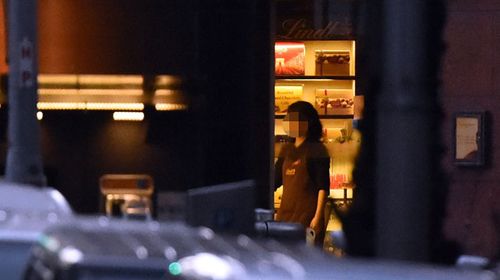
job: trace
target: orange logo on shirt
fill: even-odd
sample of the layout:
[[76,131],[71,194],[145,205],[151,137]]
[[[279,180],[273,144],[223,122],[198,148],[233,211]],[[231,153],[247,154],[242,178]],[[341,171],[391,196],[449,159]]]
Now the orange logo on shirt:
[[296,171],[295,168],[290,168],[292,169],[286,169],[286,175],[291,176],[295,175]]

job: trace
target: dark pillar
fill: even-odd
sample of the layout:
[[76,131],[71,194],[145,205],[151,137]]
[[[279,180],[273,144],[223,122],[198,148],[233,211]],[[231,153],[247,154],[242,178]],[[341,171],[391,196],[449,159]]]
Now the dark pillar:
[[221,0],[219,1],[198,1],[198,22],[197,35],[198,47],[197,58],[196,93],[201,105],[200,121],[202,132],[199,142],[203,147],[203,164],[195,168],[203,168],[204,185],[246,179],[256,179],[258,187],[258,207],[270,207],[270,178],[272,126],[271,85],[271,57],[272,45],[270,35],[270,1],[256,0]]
[[9,113],[8,122],[8,147],[5,177],[7,181],[39,185],[45,185],[45,177],[43,173],[39,139],[39,125],[36,118],[38,59],[36,20],[37,11],[36,0],[28,0],[24,1],[9,0],[7,4],[8,30],[8,57],[9,69],[8,92]]
[[436,23],[436,16],[440,16],[438,21],[442,21],[442,14],[435,12],[443,10],[443,4],[439,1],[403,0],[385,0],[383,10],[383,48],[380,54],[383,58],[382,71],[382,82],[377,104],[376,152],[377,156],[376,179],[377,194],[376,251],[378,257],[418,261],[430,261],[432,230],[434,225],[432,221],[437,214],[432,212],[433,189],[441,187],[438,179],[439,161],[439,114],[437,74],[439,67],[442,25]]

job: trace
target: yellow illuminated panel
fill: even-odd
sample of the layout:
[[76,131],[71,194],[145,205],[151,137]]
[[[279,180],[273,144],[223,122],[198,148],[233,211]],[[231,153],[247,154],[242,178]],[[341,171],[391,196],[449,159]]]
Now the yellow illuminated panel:
[[169,103],[156,103],[155,106],[156,110],[160,111],[164,111],[181,110],[185,110],[189,107],[185,104]]
[[108,85],[112,84],[129,85],[140,85],[144,82],[142,76],[138,75],[78,75],[78,81],[80,84],[95,85]]
[[38,82],[42,84],[52,84],[75,85],[77,84],[82,85],[92,85],[96,86],[103,85],[143,85],[143,77],[140,75],[62,75],[40,74],[38,77]]
[[38,102],[37,107],[40,110],[128,110],[139,111],[144,109],[144,103],[96,103],[74,102]]
[[76,94],[85,95],[117,95],[124,96],[122,95],[135,96],[139,96],[143,94],[142,90],[136,89],[39,89],[38,92],[41,95],[78,95]]
[[[338,188],[334,189],[330,189],[330,197],[336,199],[345,199],[343,198],[352,199],[353,197],[353,189],[351,188]],[[344,196],[345,194],[345,198]]]
[[143,110],[144,108],[144,104],[142,103],[87,103],[87,110]]
[[78,81],[77,75],[46,75],[40,74],[42,75],[38,75],[38,82],[44,84],[76,84]]
[[156,96],[169,96],[174,94],[175,93],[171,90],[165,89],[158,89],[160,90],[156,90],[155,93]]
[[38,110],[84,110],[86,109],[86,105],[85,103],[69,102],[38,102],[37,105]]
[[298,86],[290,85],[291,86],[284,85],[280,85],[275,87],[275,114],[285,114],[287,111],[289,105],[297,101],[301,100],[303,92],[303,85]]
[[114,112],[113,115],[113,119],[117,121],[142,121],[144,118],[144,113],[140,112]]
[[38,94],[41,95],[74,95],[78,94],[79,90],[75,89],[38,89]]
[[[150,101],[145,97],[143,76],[138,75],[65,75],[40,74],[38,77],[39,86],[38,93],[40,97],[37,107],[41,110],[99,110],[130,111],[140,111],[144,109],[144,101]],[[155,88],[153,104],[155,104],[156,110],[162,111],[181,110],[186,110],[188,107],[182,99],[182,94],[178,94],[178,90],[173,86],[177,86],[181,81],[178,77],[167,75],[160,75],[155,77]]]

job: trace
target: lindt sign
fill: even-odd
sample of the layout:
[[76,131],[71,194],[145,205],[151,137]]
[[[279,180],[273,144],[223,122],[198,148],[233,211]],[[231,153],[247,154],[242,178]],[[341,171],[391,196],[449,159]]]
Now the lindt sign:
[[283,21],[276,37],[281,40],[323,40],[345,38],[353,36],[353,31],[352,24],[347,18],[343,20],[331,21],[321,28],[311,27],[306,19],[288,19]]

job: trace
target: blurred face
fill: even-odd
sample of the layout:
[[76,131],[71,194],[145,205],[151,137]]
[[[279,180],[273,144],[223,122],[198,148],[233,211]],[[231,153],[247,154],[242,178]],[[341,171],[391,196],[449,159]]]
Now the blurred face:
[[287,135],[294,138],[301,137],[306,137],[308,128],[308,121],[302,117],[302,120],[298,112],[291,112],[287,114],[283,120],[283,126],[285,131]]

